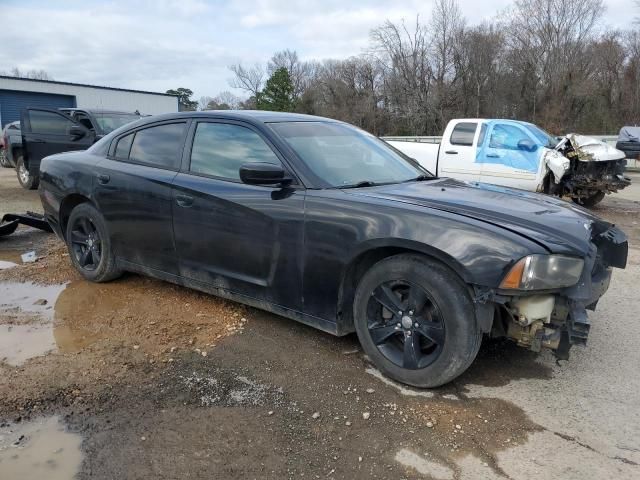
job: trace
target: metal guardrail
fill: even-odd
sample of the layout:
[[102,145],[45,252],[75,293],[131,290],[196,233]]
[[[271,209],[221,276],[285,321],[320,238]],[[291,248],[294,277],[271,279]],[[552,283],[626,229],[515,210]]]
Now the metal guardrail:
[[441,142],[443,136],[383,136],[382,139],[388,141],[403,141],[421,143],[428,143],[437,144]]

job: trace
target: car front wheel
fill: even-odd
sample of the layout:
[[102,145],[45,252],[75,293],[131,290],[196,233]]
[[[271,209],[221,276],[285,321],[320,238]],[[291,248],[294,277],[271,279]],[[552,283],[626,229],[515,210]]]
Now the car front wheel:
[[386,375],[400,382],[419,387],[436,387],[449,382],[465,371],[475,358],[480,346],[482,334],[476,322],[474,307],[466,286],[456,274],[443,265],[424,256],[412,254],[402,254],[383,259],[371,267],[362,278],[356,292],[354,304],[354,316],[356,331],[365,352],[377,367]]
[[115,257],[111,249],[111,243],[106,224],[102,216],[95,207],[87,203],[82,203],[73,209],[67,223],[65,238],[71,260],[75,268],[84,278],[93,282],[104,282],[112,280],[120,276],[122,272],[116,267]]
[[24,189],[30,190],[37,189],[39,183],[39,179],[36,175],[32,175],[29,171],[25,163],[23,154],[19,153],[17,157],[16,166],[17,177],[20,184]]
[[573,202],[579,205],[587,208],[591,208],[602,201],[605,196],[605,192],[600,191],[587,197],[572,197]]

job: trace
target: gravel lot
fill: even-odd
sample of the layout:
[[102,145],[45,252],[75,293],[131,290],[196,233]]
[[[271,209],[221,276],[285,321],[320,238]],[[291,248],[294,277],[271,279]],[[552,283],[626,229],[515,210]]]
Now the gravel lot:
[[[486,342],[472,368],[452,384],[430,392],[404,388],[385,379],[367,362],[354,336],[336,338],[282,318],[165,283],[132,275],[106,285],[84,283],[70,267],[64,246],[52,236],[26,228],[0,241],[0,262],[20,263],[20,253],[36,249],[39,261],[0,271],[0,478],[94,479],[245,478],[340,478],[527,479],[640,478],[640,360],[638,316],[640,309],[640,175],[633,175],[635,184],[620,194],[605,198],[597,214],[621,226],[629,235],[632,249],[627,270],[615,272],[611,288],[593,315],[588,348],[573,350],[570,361],[557,362],[548,352],[538,356],[506,342]],[[21,190],[12,170],[0,168],[0,213],[40,209],[37,193]]]

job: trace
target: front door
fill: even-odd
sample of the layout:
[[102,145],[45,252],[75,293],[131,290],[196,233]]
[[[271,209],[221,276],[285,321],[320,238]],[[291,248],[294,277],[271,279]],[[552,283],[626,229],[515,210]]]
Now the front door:
[[121,136],[114,141],[108,156],[97,164],[94,182],[95,200],[106,221],[115,255],[118,260],[139,266],[174,275],[179,274],[173,235],[172,216],[172,182],[179,170],[188,123],[173,121],[139,129],[131,133]]
[[482,165],[481,176],[481,182],[490,183],[528,190],[535,191],[538,183],[537,179],[540,166],[540,157],[543,151],[538,145],[538,141],[530,136],[521,126],[509,123],[493,122],[487,125],[487,131],[482,143],[478,145],[477,161]]
[[67,151],[87,149],[95,142],[95,135],[64,113],[55,110],[30,108],[22,111],[21,125],[26,164],[30,174],[37,176],[39,172],[40,161],[46,156]]
[[239,180],[239,167],[246,162],[265,162],[283,165],[282,158],[263,135],[252,127],[241,123],[201,121],[192,127],[193,139],[184,172],[177,175],[174,181],[174,206],[173,227],[182,276],[227,290],[296,310],[301,311],[301,285],[304,208],[305,189],[295,185],[287,188],[247,185]]

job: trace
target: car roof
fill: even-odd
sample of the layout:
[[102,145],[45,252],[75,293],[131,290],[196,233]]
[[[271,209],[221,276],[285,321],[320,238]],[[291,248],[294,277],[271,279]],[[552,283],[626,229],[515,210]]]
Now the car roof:
[[175,119],[186,118],[206,118],[208,117],[220,119],[243,120],[256,123],[295,122],[309,122],[316,121],[342,123],[336,120],[324,117],[296,113],[253,110],[208,110],[204,111],[191,111],[156,115],[144,118],[146,122],[152,122]]
[[94,114],[133,114],[138,115],[134,112],[103,109],[79,108],[61,108],[58,110],[69,112],[73,111],[88,112]]

